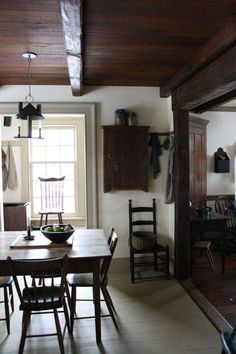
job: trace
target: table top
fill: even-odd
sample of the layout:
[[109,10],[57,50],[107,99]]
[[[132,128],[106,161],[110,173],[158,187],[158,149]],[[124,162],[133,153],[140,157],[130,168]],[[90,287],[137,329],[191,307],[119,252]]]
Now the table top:
[[[24,232],[12,231],[0,232],[0,262],[6,260],[8,256],[14,259],[44,259],[64,256],[66,254],[71,258],[79,258],[84,259],[93,258],[91,259],[99,258],[103,258],[111,256],[110,250],[106,239],[105,234],[103,229],[76,229],[73,235],[73,243],[72,247],[58,247],[48,248],[49,247],[42,248],[31,248],[15,249],[11,249],[10,247],[14,240],[21,234]],[[33,231],[32,234],[41,234],[41,231]]]
[[218,220],[226,221],[230,218],[227,216],[225,216],[221,214],[219,214],[213,211],[212,211],[207,215],[198,215],[195,213],[191,214],[190,217],[190,221],[199,222],[205,221],[209,221]]

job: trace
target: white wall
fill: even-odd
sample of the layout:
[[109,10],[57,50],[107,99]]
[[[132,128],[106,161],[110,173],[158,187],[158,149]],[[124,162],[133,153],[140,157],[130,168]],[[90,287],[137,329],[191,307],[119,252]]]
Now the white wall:
[[[236,113],[232,112],[214,112],[207,112],[202,115],[201,114],[201,118],[207,119],[209,122],[207,126],[207,168],[208,172],[207,177],[207,195],[224,194],[235,194],[234,179],[235,158],[236,150]],[[214,173],[214,151],[215,153],[220,146],[227,152],[230,160],[230,173]]]
[[[166,99],[160,99],[158,88],[128,87],[87,87],[82,97],[73,97],[71,93],[70,87],[61,86],[57,87],[53,86],[33,86],[32,93],[36,100],[41,103],[46,102],[96,102],[97,131],[97,156],[98,198],[98,217],[99,227],[104,228],[108,232],[111,226],[114,226],[119,236],[119,240],[116,253],[116,257],[126,257],[129,255],[128,242],[128,199],[132,199],[136,205],[150,205],[152,198],[156,198],[157,204],[158,233],[163,240],[173,246],[173,213],[173,205],[168,205],[164,204],[167,165],[167,152],[163,151],[160,162],[162,171],[155,181],[151,176],[151,166],[149,171],[150,179],[148,193],[140,191],[115,191],[111,193],[103,193],[103,162],[102,131],[101,126],[114,124],[115,120],[114,111],[119,108],[129,109],[137,113],[137,117],[138,125],[147,125],[151,127],[150,131],[155,132],[159,132],[172,130],[172,114],[170,114],[170,102]],[[0,90],[0,102],[15,102],[24,101],[28,88],[25,86],[3,86]]]

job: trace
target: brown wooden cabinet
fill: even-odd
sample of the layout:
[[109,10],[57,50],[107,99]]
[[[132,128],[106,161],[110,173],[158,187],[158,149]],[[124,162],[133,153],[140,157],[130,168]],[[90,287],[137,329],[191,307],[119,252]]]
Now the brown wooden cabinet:
[[104,192],[109,192],[113,190],[139,190],[148,191],[148,169],[149,165],[148,158],[148,131],[149,127],[145,126],[127,126],[103,126],[104,136]]
[[4,230],[7,231],[19,231],[26,230],[26,207],[23,205],[26,203],[4,203],[3,205],[4,219]]
[[192,203],[193,207],[197,207],[198,206],[206,201],[207,183],[207,147],[206,143],[207,141],[206,134],[208,121],[197,117],[190,116],[189,121],[189,166],[190,172],[189,174],[190,178],[189,195],[189,199]]

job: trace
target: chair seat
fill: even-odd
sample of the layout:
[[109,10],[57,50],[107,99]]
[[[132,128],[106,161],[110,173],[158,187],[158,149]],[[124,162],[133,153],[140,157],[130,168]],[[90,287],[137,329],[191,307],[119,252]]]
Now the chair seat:
[[23,301],[20,306],[20,310],[28,310],[35,311],[46,310],[54,308],[58,308],[62,306],[62,303],[60,299],[60,288],[59,286],[55,286],[53,287],[50,286],[46,287],[36,287],[38,288],[33,287],[25,288],[22,293],[23,299]]
[[0,279],[0,287],[2,287],[7,286],[11,284],[13,280],[11,276],[1,276]]
[[38,212],[40,214],[55,214],[64,213],[64,210],[62,209],[43,209]]
[[[74,286],[82,286],[86,287],[86,286],[90,287],[93,286],[93,274],[91,273],[76,273],[74,274],[68,274],[66,278],[69,285],[73,287]],[[104,285],[106,285],[108,281],[106,276],[104,283]]]
[[166,250],[168,246],[164,246],[159,244],[160,243],[156,243],[155,247],[151,248],[148,250],[138,250],[133,247],[134,254],[135,253],[141,253],[146,254],[156,252],[154,251],[161,252],[166,252]]

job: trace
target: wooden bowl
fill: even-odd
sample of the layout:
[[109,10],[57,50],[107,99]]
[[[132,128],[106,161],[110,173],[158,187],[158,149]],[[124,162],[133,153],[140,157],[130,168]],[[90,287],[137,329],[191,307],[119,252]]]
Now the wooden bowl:
[[[53,227],[53,224],[49,224],[47,225],[43,225],[40,229],[44,236],[52,242],[55,243],[65,243],[75,231],[75,228],[71,226],[73,228],[69,231],[55,231],[49,232],[51,231],[46,231],[44,230],[48,227]],[[55,224],[63,228],[68,225],[66,224]]]

